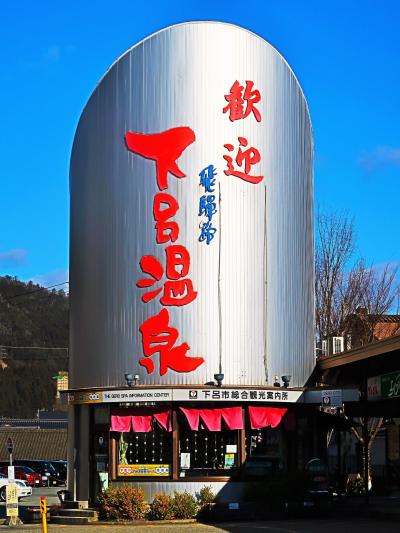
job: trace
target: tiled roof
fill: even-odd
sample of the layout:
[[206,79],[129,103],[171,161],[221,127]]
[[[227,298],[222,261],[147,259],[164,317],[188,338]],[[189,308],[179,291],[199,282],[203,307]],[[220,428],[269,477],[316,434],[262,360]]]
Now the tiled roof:
[[67,429],[48,429],[0,427],[0,461],[8,460],[9,456],[6,445],[8,437],[12,438],[14,445],[13,460],[66,460],[67,456]]
[[65,430],[68,426],[68,419],[36,419],[28,419],[6,418],[0,418],[0,427],[20,427],[42,429],[59,429],[64,428]]
[[355,314],[350,314],[348,318],[351,320],[357,319],[362,320],[368,320],[372,322],[383,323],[400,323],[400,315],[396,314],[384,314],[380,315],[372,314],[368,314],[362,315],[358,313],[353,313]]
[[394,323],[400,323],[400,315],[368,315],[370,316],[374,319],[376,319],[379,321],[377,322]]

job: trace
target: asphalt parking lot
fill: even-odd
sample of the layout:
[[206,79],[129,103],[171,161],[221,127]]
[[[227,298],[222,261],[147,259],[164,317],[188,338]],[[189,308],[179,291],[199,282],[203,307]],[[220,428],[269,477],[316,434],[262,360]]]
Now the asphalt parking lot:
[[[328,520],[316,519],[314,520],[288,520],[265,522],[246,522],[224,523],[212,525],[207,525],[195,523],[187,524],[176,524],[160,525],[150,524],[145,526],[96,524],[84,526],[66,526],[49,524],[48,531],[70,531],[74,533],[82,533],[101,532],[106,530],[110,533],[170,533],[174,532],[183,533],[216,533],[221,532],[244,533],[251,531],[258,533],[357,533],[375,533],[384,527],[385,533],[399,533],[399,523],[364,519],[340,520]],[[36,533],[41,531],[41,525],[29,526],[14,527],[13,532]],[[7,528],[7,526],[0,526],[0,531]]]
[[[235,522],[212,524],[190,523],[157,524],[153,522],[146,525],[120,524],[106,524],[101,522],[83,526],[77,526],[49,524],[48,529],[49,533],[57,530],[75,533],[88,533],[106,530],[111,533],[170,533],[174,532],[181,533],[216,533],[221,532],[244,533],[251,531],[258,533],[322,533],[375,533],[381,529],[388,533],[398,533],[400,529],[399,521],[394,521],[353,516],[340,518],[337,513],[334,517],[307,519],[288,519],[259,522]],[[19,504],[20,510],[20,516],[23,520],[24,511],[27,507],[38,506],[42,495],[46,497],[48,507],[59,502],[57,494],[60,487],[52,488],[34,488],[32,496],[22,499]],[[37,533],[42,530],[40,524],[26,525],[11,528],[13,532]],[[0,503],[0,524],[5,517],[5,503]],[[6,526],[0,525],[0,530],[11,529]]]
[[[40,502],[40,497],[45,495],[46,499],[48,508],[52,505],[59,503],[57,491],[66,487],[42,487],[38,488],[34,487],[32,490],[32,495],[28,497],[22,498],[19,502],[19,516],[23,519],[24,514],[24,510],[28,507],[39,506]],[[0,502],[0,521],[6,517],[6,510],[4,502]]]

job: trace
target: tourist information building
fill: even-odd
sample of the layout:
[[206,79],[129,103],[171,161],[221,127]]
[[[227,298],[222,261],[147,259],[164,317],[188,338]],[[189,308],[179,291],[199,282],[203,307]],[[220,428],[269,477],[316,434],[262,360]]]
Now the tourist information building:
[[314,366],[313,225],[313,138],[308,108],[299,83],[286,61],[267,41],[245,29],[225,23],[195,22],[168,27],[136,44],[110,67],[91,95],[81,115],[73,145],[70,175],[71,211],[70,297],[71,301],[69,486],[77,500],[94,500],[101,484],[127,482],[143,487],[149,499],[159,491],[186,490],[194,492],[206,484],[225,497],[239,496],[248,481],[258,475],[295,468],[310,458],[298,443],[307,431],[306,418],[299,418],[299,406],[307,405],[303,387]]

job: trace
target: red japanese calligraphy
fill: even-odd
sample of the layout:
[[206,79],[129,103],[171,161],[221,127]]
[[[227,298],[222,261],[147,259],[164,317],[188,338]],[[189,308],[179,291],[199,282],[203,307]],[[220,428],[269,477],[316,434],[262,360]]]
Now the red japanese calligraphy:
[[203,363],[204,359],[200,357],[188,357],[186,354],[190,348],[187,343],[183,343],[179,346],[175,346],[179,334],[177,329],[169,326],[169,313],[167,309],[162,309],[158,314],[146,320],[139,328],[142,335],[143,350],[145,358],[139,359],[139,364],[145,367],[148,373],[154,372],[155,366],[154,362],[151,358],[155,353],[159,353],[160,375],[164,375],[169,369],[178,372],[189,372],[193,371]]
[[261,96],[259,90],[253,90],[254,82],[247,79],[245,88],[236,80],[233,84],[228,95],[223,96],[228,103],[227,106],[223,108],[223,113],[229,112],[229,118],[232,122],[236,120],[244,119],[252,112],[257,122],[261,122],[261,115],[259,111],[254,105],[261,100]]
[[[141,288],[145,288],[153,286],[157,281],[161,280],[164,270],[160,263],[154,256],[146,255],[141,258],[140,262],[140,266],[142,270],[145,274],[149,274],[150,278],[143,278],[136,283],[137,287]],[[145,304],[156,297],[162,290],[162,287],[157,289],[146,293],[142,296],[142,300]]]
[[[180,245],[170,245],[165,249],[166,255],[166,277],[169,279],[164,283],[164,290],[163,295],[160,300],[161,304],[167,306],[183,306],[192,302],[197,296],[197,292],[194,290],[192,282],[189,278],[185,278],[189,272],[190,264],[190,257],[189,253],[185,247]],[[161,280],[164,273],[164,269],[158,260],[153,256],[143,256],[140,261],[141,270],[151,277],[143,278],[136,283],[137,287],[142,288],[147,288],[151,287]],[[155,298],[163,289],[158,288],[142,294],[142,300],[145,304]]]
[[159,189],[163,190],[168,188],[168,181],[167,176],[169,172],[178,178],[182,178],[186,176],[179,168],[176,162],[186,148],[195,141],[195,133],[188,127],[176,127],[160,133],[150,134],[144,134],[132,132],[127,132],[125,138],[128,149],[146,158],[155,160],[156,164],[157,182]]
[[[156,227],[156,242],[159,244],[169,242],[167,241],[175,242],[179,235],[179,225],[174,221],[169,221],[169,219],[175,215],[179,209],[179,205],[176,199],[167,193],[157,193],[154,198],[153,207],[153,215],[156,222],[155,229]],[[167,207],[163,208],[161,207],[165,204]]]
[[[239,142],[239,146],[235,161],[238,167],[242,167],[244,162],[244,171],[235,168],[233,164],[233,158],[227,154],[223,156],[227,163],[228,168],[223,172],[228,176],[234,176],[253,184],[256,184],[263,180],[264,176],[255,176],[249,174],[252,166],[261,161],[261,157],[259,151],[253,147],[243,151],[241,147],[247,147],[248,143],[247,139],[243,137],[238,137]],[[225,144],[224,147],[230,152],[234,150],[234,146],[231,144]]]
[[[167,266],[166,270],[166,274],[169,279],[175,280],[185,276],[188,274],[190,266],[190,256],[188,251],[185,246],[179,245],[171,245],[166,248]],[[182,267],[179,269],[176,267]]]

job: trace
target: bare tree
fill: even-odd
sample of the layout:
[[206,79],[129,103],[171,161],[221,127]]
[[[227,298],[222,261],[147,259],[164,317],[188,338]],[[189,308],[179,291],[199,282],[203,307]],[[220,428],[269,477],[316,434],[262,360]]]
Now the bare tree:
[[382,418],[373,417],[368,419],[360,418],[355,419],[358,423],[358,427],[351,427],[351,431],[361,445],[363,452],[363,478],[367,469],[368,471],[367,479],[372,480],[371,459],[371,453],[372,445],[376,436],[383,425],[384,419]]
[[317,231],[315,264],[316,326],[317,339],[320,340],[335,336],[349,337],[354,326],[354,316],[357,308],[366,308],[366,319],[358,323],[359,345],[374,341],[374,332],[376,325],[384,314],[391,310],[399,299],[399,286],[396,282],[398,267],[388,264],[379,269],[367,265],[363,259],[354,260],[355,242],[354,221],[345,214],[324,214],[319,211],[317,215]]

